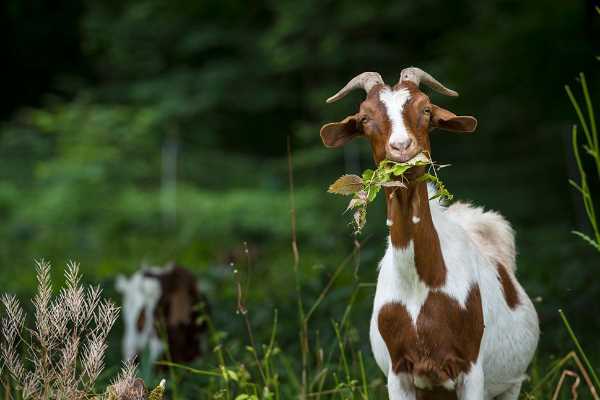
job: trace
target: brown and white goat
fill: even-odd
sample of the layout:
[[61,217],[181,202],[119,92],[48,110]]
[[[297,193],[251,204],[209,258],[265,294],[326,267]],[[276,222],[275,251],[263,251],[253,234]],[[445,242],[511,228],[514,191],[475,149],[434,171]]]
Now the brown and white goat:
[[[534,306],[516,278],[514,233],[510,225],[501,215],[458,202],[447,208],[435,200],[431,200],[427,185],[417,179],[424,171],[424,167],[413,169],[406,189],[386,188],[388,224],[390,231],[389,246],[380,264],[370,331],[371,346],[377,363],[387,376],[389,396],[391,400],[436,399],[486,400],[490,399],[517,400],[525,373],[535,351],[539,336],[538,318]],[[410,67],[402,70],[399,82],[391,87],[385,84],[378,73],[366,72],[357,76],[327,102],[337,101],[355,88],[365,89],[367,95],[357,113],[339,122],[326,124],[321,129],[321,137],[326,147],[339,147],[356,137],[364,137],[370,142],[375,163],[386,159],[404,163],[421,152],[431,152],[429,132],[435,128],[453,132],[469,133],[475,130],[478,121],[473,117],[456,115],[434,104],[418,87],[422,82],[443,95],[458,96],[419,68]]]
[[[206,330],[206,323],[201,318],[204,312],[208,313],[208,305],[205,297],[198,291],[196,279],[190,271],[174,264],[163,268],[149,267],[142,268],[129,278],[121,276],[117,278],[116,287],[123,297],[123,317],[124,321],[123,354],[125,359],[132,359],[147,351],[149,355],[149,362],[154,363],[167,349],[169,358],[174,362],[189,362],[201,355],[201,342]],[[163,332],[167,339],[168,349],[164,348]]]

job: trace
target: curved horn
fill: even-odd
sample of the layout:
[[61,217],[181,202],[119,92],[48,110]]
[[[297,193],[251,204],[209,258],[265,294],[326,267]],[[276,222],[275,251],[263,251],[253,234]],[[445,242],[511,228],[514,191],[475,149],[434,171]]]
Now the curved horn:
[[421,82],[423,83],[440,94],[455,97],[459,95],[456,91],[447,88],[429,74],[421,69],[416,67],[410,67],[402,70],[401,73],[399,82],[406,81],[410,81],[414,83],[418,86]]
[[380,84],[384,84],[383,80],[380,74],[376,72],[363,72],[352,79],[339,91],[334,95],[330,97],[326,100],[327,103],[331,103],[336,101],[344,97],[351,91],[355,89],[360,88],[364,89],[367,93],[376,85]]

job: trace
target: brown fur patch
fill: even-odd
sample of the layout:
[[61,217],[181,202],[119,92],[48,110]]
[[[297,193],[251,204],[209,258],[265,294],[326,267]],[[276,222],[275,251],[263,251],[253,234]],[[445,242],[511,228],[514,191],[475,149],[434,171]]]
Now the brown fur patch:
[[139,314],[136,323],[136,327],[138,331],[139,332],[143,331],[145,324],[145,313],[146,313],[145,309],[142,309]]
[[367,117],[365,121],[361,125],[362,132],[369,141],[371,145],[372,153],[375,164],[377,165],[386,158],[386,150],[392,128],[385,105],[380,101],[380,92],[385,87],[381,86],[372,90],[360,106],[359,117]]
[[198,322],[201,314],[197,307],[198,303],[204,303],[207,308],[205,312],[210,313],[206,299],[196,288],[196,280],[193,274],[185,268],[174,266],[171,271],[156,274],[148,271],[145,275],[154,277],[159,280],[162,291],[161,297],[156,307],[155,314],[158,332],[166,333],[168,341],[168,349],[171,359],[176,362],[190,362],[201,354],[200,342],[207,329],[205,322]]
[[170,297],[168,314],[169,316],[168,324],[174,326],[180,324],[189,324],[191,321],[194,304],[194,299],[192,299],[192,294],[189,288],[181,287],[177,287],[175,291],[171,293]]
[[506,268],[503,264],[499,263],[497,265],[498,277],[503,289],[504,297],[509,308],[514,309],[521,303],[518,293],[510,275]]
[[434,389],[428,390],[416,389],[416,400],[457,400],[457,396],[456,391],[449,391],[441,387],[435,387]]
[[[397,248],[405,248],[412,239],[414,244],[415,262],[417,272],[420,278],[428,287],[435,288],[443,286],[446,278],[446,268],[438,235],[434,227],[430,211],[426,184],[422,183],[410,184],[408,188],[394,191],[386,188],[388,207],[388,217],[392,222],[390,229],[391,243]],[[419,217],[419,222],[415,224],[412,220],[413,216]]]
[[[468,372],[472,363],[477,360],[484,328],[482,307],[479,287],[475,285],[471,287],[464,309],[456,300],[441,292],[430,292],[418,316],[416,328],[413,324],[410,315],[404,306],[398,303],[388,303],[381,308],[378,317],[378,328],[387,347],[392,361],[392,369],[394,373],[405,373],[425,377],[435,385],[439,385],[448,379],[455,380],[459,374]],[[423,390],[420,399],[456,398],[433,396],[435,392]]]

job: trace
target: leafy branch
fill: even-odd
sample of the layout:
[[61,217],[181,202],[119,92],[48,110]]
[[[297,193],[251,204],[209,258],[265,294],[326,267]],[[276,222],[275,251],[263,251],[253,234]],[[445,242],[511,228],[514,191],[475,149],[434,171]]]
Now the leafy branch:
[[436,194],[430,199],[443,198],[450,200],[454,198],[437,175],[437,170],[445,166],[433,163],[427,155],[421,153],[407,162],[400,163],[384,159],[375,170],[368,169],[363,172],[362,176],[354,175],[344,175],[336,180],[328,189],[328,193],[353,196],[345,211],[354,210],[352,222],[355,234],[360,234],[366,223],[367,207],[369,203],[373,202],[382,187],[401,188],[406,188],[408,181],[406,174],[411,168],[425,166],[429,166],[428,171],[418,178],[418,182],[429,182],[434,184],[436,188]]

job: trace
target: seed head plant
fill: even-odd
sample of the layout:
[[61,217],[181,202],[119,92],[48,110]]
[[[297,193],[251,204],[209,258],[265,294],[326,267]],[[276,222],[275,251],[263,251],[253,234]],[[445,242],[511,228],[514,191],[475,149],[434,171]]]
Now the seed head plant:
[[[95,395],[95,385],[104,368],[104,360],[107,349],[107,337],[118,316],[119,309],[110,301],[101,297],[102,292],[99,286],[83,286],[78,264],[70,261],[65,270],[65,285],[57,294],[53,293],[50,272],[50,264],[40,260],[36,266],[37,280],[37,291],[32,300],[33,314],[30,322],[16,295],[3,294],[1,298],[2,306],[0,336],[0,381],[5,387],[5,393],[14,393],[17,398],[37,400],[122,399],[143,399],[144,387],[135,376],[135,366],[131,363],[125,364],[120,375],[103,395]],[[123,395],[138,392],[143,394],[137,397]]]

